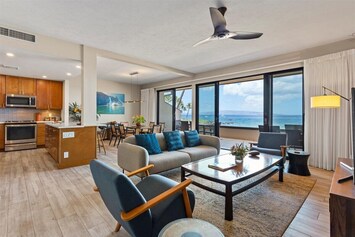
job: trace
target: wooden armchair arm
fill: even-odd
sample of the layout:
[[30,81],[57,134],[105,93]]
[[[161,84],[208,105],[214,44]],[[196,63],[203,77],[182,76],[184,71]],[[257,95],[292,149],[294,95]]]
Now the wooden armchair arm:
[[144,172],[145,172],[146,176],[149,176],[149,171],[148,171],[149,169],[155,167],[153,166],[155,165],[152,164],[148,165],[139,169],[136,170],[128,173],[129,174],[125,174],[129,177],[130,177],[139,173]]
[[186,180],[179,184],[162,193],[143,204],[135,208],[128,212],[121,212],[121,217],[123,221],[129,221],[133,219],[146,211],[156,205],[160,202],[166,199],[172,195],[180,191],[182,191],[184,203],[185,208],[186,216],[190,218],[192,217],[192,212],[190,203],[187,192],[186,187],[192,183],[192,179],[186,179]]

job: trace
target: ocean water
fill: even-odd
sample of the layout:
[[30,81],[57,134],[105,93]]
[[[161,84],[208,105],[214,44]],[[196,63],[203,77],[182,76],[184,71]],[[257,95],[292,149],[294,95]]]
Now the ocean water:
[[[259,125],[263,124],[263,115],[220,115],[219,120],[222,126],[229,126],[253,128],[258,128],[258,124]],[[280,126],[281,129],[283,129],[285,124],[293,124],[302,125],[302,115],[274,115],[273,120],[273,126]],[[210,115],[200,115],[199,119],[200,123],[207,124],[214,122],[214,116]],[[191,120],[191,115],[187,116],[182,115],[182,120]]]

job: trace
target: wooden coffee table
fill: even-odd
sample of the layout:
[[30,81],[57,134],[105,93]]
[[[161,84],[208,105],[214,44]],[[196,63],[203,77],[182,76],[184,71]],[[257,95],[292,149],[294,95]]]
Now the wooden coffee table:
[[[226,171],[220,171],[207,166],[216,162],[224,162],[234,163],[234,156],[228,154],[215,156],[189,163],[181,166],[181,181],[183,181],[189,176],[196,176],[221,184],[225,185],[225,192],[207,186],[203,184],[196,182],[193,178],[189,177],[193,180],[193,184],[201,188],[211,192],[225,197],[225,220],[233,220],[233,196],[243,192],[267,179],[277,172],[279,172],[279,181],[283,183],[283,174],[284,162],[281,156],[270,155],[261,153],[257,158],[248,156],[244,158],[244,163],[239,165]],[[233,185],[249,179],[260,174],[252,183],[247,184],[241,188],[233,191],[232,188]],[[269,170],[272,171],[265,172]]]

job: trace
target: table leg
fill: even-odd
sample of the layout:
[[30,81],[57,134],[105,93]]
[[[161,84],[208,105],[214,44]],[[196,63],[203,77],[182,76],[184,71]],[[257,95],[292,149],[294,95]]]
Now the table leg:
[[279,164],[279,181],[282,182],[283,182],[283,177],[284,163],[284,158],[282,158]]
[[231,221],[232,219],[233,221],[233,209],[232,190],[232,186],[230,185],[226,185],[225,203],[225,220]]
[[181,181],[182,183],[185,179],[185,171],[181,166]]

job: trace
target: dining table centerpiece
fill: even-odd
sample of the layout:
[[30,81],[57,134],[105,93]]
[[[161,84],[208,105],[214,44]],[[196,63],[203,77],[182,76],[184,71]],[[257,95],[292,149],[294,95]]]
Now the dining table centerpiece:
[[234,145],[233,145],[230,150],[232,155],[236,156],[235,157],[235,162],[238,163],[243,163],[243,160],[249,150],[249,147],[243,143],[238,143]]
[[146,121],[143,115],[136,115],[132,117],[133,121],[132,122],[136,124],[137,127],[140,127],[143,123],[147,122]]

